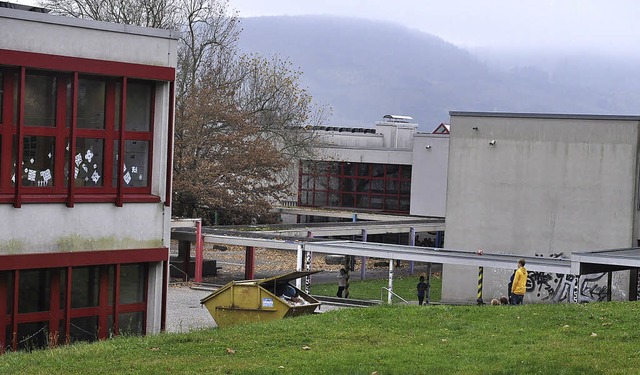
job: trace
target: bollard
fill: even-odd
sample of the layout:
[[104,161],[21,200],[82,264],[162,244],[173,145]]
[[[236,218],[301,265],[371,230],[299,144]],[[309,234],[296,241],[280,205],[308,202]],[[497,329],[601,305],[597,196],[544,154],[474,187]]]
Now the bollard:
[[483,267],[479,267],[478,278],[477,298],[477,302],[479,306],[484,304],[483,299],[483,295],[482,291],[483,287]]

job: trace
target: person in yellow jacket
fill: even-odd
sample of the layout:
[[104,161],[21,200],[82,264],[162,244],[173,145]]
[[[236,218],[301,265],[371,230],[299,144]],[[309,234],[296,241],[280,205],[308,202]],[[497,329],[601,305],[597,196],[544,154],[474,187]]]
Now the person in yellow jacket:
[[525,260],[521,258],[518,260],[517,265],[518,269],[516,270],[511,289],[512,296],[511,303],[515,305],[522,304],[526,290],[527,276],[527,271],[525,267]]

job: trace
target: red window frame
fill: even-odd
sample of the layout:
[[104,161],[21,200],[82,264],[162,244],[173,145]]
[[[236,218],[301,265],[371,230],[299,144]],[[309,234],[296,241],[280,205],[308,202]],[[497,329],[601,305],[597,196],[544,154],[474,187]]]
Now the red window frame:
[[[14,207],[21,207],[22,203],[66,203],[70,208],[77,202],[112,202],[119,206],[126,202],[160,202],[160,197],[151,194],[153,172],[153,162],[155,110],[155,95],[157,82],[169,82],[172,96],[175,68],[152,66],[5,50],[0,49],[0,69],[3,73],[1,83],[4,94],[0,119],[0,203],[13,203]],[[42,127],[24,126],[24,91],[26,74],[36,71],[45,72],[58,77],[55,127]],[[15,184],[11,181],[14,170],[12,163],[15,155],[16,166],[21,166],[23,151],[24,136],[55,136],[55,160],[53,186],[42,186],[36,187],[22,186],[20,168],[15,168]],[[105,129],[77,129],[77,100],[78,80],[87,77],[106,81]],[[72,172],[74,168],[73,161],[77,138],[96,138],[104,140],[102,187],[76,187]],[[149,131],[136,132],[125,129],[127,82],[146,81],[151,85]],[[119,157],[118,165],[114,165],[113,158],[114,153],[124,156],[125,141],[144,141],[149,143],[147,154],[146,187],[128,187],[123,182],[123,157]],[[121,83],[120,114],[115,113],[115,84]],[[67,187],[64,182],[65,152],[67,138],[69,143],[69,151]],[[71,83],[71,117],[67,113],[66,90],[69,79]],[[117,186],[112,186],[113,168],[117,168]],[[115,116],[120,116],[120,129],[114,129]],[[173,132],[173,121],[169,119],[169,133]],[[165,205],[170,205],[170,195],[167,191]],[[170,165],[166,171],[166,178],[171,179]],[[18,139],[18,147],[13,147],[14,136]],[[71,126],[66,127],[67,116],[71,118]],[[118,150],[114,149],[114,141],[118,141]],[[167,150],[167,157],[171,157],[171,150]],[[166,188],[171,188],[168,180]]]
[[[5,278],[0,277],[0,353],[9,346],[11,350],[18,350],[16,335],[19,323],[48,323],[48,336],[54,345],[59,342],[70,343],[71,318],[94,317],[98,318],[97,333],[98,339],[105,339],[109,337],[107,320],[113,316],[113,334],[118,335],[120,331],[118,320],[119,315],[137,311],[143,315],[142,334],[146,334],[146,323],[148,296],[149,263],[162,262],[165,269],[168,256],[168,248],[152,248],[146,249],[36,254],[0,256],[0,274],[9,271],[12,279],[13,293],[9,293]],[[52,270],[49,281],[49,308],[43,311],[33,312],[19,312],[20,276],[26,270]],[[100,271],[99,284],[99,302],[97,306],[73,308],[71,306],[73,269],[87,266],[98,266]],[[120,303],[120,267],[127,264],[144,264],[143,301],[134,303]],[[109,287],[108,270],[111,266],[115,267],[112,288],[113,304],[109,305]],[[163,288],[162,299],[163,311],[166,305],[166,292]],[[12,295],[11,311],[7,312],[8,295]],[[64,337],[59,337],[59,326],[64,323]],[[67,289],[63,292],[64,301],[60,301],[62,284]],[[163,286],[167,281],[167,273],[163,272]],[[10,338],[6,336],[7,327],[13,333]],[[164,319],[162,319],[162,329],[164,329]],[[67,280],[61,279],[64,274]]]
[[[299,171],[298,200],[298,206],[325,207],[335,207],[354,208],[396,213],[408,213],[410,209],[410,192],[403,192],[402,187],[403,183],[411,185],[411,165],[394,165],[367,163],[312,161],[300,161]],[[351,190],[344,190],[346,179],[356,183]],[[395,191],[388,191],[387,182],[393,182],[397,184]],[[338,189],[331,188],[331,179],[339,179]],[[376,182],[382,186],[381,191],[375,191],[372,187],[372,182]],[[372,204],[372,198],[382,200],[382,207]],[[332,204],[331,196],[340,198],[338,204]],[[396,168],[395,177],[388,171],[391,167]],[[362,182],[361,186],[369,186],[365,189],[358,189],[358,182]],[[388,201],[395,202],[393,207],[387,204]],[[380,174],[374,176],[374,170],[379,170]],[[347,172],[347,164],[352,172]],[[320,202],[318,197],[324,197]],[[306,180],[306,185],[302,182]]]

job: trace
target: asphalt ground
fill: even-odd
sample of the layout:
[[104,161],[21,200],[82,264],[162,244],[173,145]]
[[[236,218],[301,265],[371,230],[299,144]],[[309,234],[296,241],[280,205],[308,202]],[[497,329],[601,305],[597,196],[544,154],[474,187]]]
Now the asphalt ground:
[[[181,279],[173,278],[169,287],[167,295],[167,332],[186,332],[199,329],[215,327],[215,322],[205,307],[200,304],[200,300],[209,295],[211,291],[191,288],[196,284],[185,282]],[[205,259],[215,259],[219,268],[217,276],[205,276],[202,283],[222,285],[234,280],[244,280],[244,260],[245,252],[243,248],[229,248],[225,250],[206,248],[204,255]],[[296,264],[296,252],[262,249],[256,249],[255,266],[255,279],[270,277],[294,271]],[[311,283],[337,283],[337,276],[342,265],[326,264],[324,256],[314,256],[312,260],[312,270],[323,270],[311,276]],[[368,259],[366,270],[366,278],[388,278],[388,261],[382,260]],[[417,278],[427,272],[427,264],[415,263],[412,274],[409,262],[402,262],[400,267],[394,267],[394,277],[408,276],[413,275]],[[360,259],[356,259],[355,270],[351,272],[351,280],[360,280]],[[336,307],[328,305],[322,305],[319,312],[329,311]],[[172,245],[171,256],[177,255],[177,244]],[[434,265],[432,272],[441,272],[440,266]]]

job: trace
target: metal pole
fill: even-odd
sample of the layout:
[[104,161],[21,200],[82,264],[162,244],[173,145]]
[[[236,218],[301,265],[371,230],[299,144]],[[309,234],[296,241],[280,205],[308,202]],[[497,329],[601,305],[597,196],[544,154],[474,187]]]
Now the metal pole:
[[[305,251],[305,270],[307,271],[311,271],[312,257],[312,253],[308,251]],[[310,293],[311,275],[307,275],[305,278],[305,293],[308,294]]]
[[[366,267],[367,257],[361,257],[361,265],[360,276],[361,280],[364,280],[366,275]],[[367,242],[367,231],[366,229],[362,229],[362,242]]]
[[351,256],[347,255],[345,257],[345,268],[346,272],[345,279],[345,285],[344,294],[343,294],[345,299],[349,297],[350,276],[350,270]]
[[580,276],[578,275],[573,275],[572,290],[572,295],[570,299],[569,300],[574,303],[578,303],[579,280]]
[[[301,245],[297,245],[297,252],[296,267],[296,271],[302,271],[303,267],[303,246],[305,245],[299,244]],[[298,278],[295,283],[296,283],[296,287],[301,290],[301,280],[302,279]]]
[[188,280],[190,271],[191,247],[191,241],[186,241],[181,240],[178,242],[179,250],[178,258],[182,258],[182,265],[183,279],[186,283]]
[[426,299],[426,303],[427,305],[430,304],[430,291],[431,273],[432,273],[431,268],[432,264],[430,263],[428,263],[427,268],[427,280]]
[[[409,237],[409,246],[415,246],[416,229],[413,227],[410,228]],[[410,274],[413,275],[414,273],[414,261],[410,261]]]
[[203,246],[202,225],[202,221],[198,220],[196,223],[196,248],[195,271],[195,282],[202,282],[203,258]]
[[246,246],[245,257],[245,279],[248,280],[253,280],[255,276],[255,248],[252,246]]
[[[312,252],[308,252],[304,251],[306,265],[305,269],[308,271],[312,270],[311,269],[312,257]],[[305,293],[309,294],[310,290],[311,280],[311,275],[307,275],[305,278]],[[313,235],[311,231],[307,231],[307,237],[309,238],[313,238]]]
[[612,297],[612,272],[610,271],[608,272],[607,289],[607,301],[610,302]]
[[389,271],[388,292],[388,301],[387,299],[388,304],[392,304],[393,283],[394,265],[394,260],[390,258],[389,263]]

